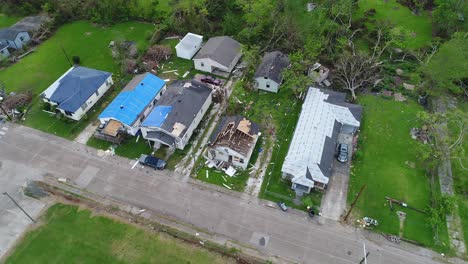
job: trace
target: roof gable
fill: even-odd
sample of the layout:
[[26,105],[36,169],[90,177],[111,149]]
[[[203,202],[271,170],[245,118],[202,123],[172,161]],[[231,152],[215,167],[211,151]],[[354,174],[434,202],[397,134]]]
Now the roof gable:
[[255,74],[253,78],[266,77],[274,81],[278,84],[282,82],[282,72],[289,66],[290,62],[288,57],[284,54],[278,51],[273,51],[275,52],[270,52],[265,54],[260,65],[257,68]]
[[101,87],[112,74],[107,72],[79,66],[77,66],[70,70],[52,85],[57,87],[55,89],[48,99],[58,105],[57,107],[65,111],[74,112],[80,108],[91,96],[94,93]]
[[23,32],[27,33],[26,31],[13,28],[5,28],[0,30],[0,39],[3,39],[13,41],[16,39],[17,35]]
[[219,36],[217,37],[210,38],[207,42],[196,55],[193,59],[204,59],[209,58],[218,63],[228,68],[235,59],[241,52],[241,46],[239,42],[230,37],[226,36]]

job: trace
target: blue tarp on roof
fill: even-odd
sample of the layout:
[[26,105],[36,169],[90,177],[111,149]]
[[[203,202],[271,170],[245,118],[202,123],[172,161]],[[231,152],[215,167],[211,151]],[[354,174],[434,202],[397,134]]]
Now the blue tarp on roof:
[[98,119],[107,118],[112,118],[117,120],[126,125],[131,126],[136,121],[143,110],[150,104],[153,99],[161,90],[165,84],[163,80],[150,73],[146,73],[145,77],[131,90],[121,92],[100,115]]
[[50,97],[50,101],[57,103],[59,108],[73,113],[81,107],[91,96],[94,93],[104,84],[111,74],[111,73],[79,66],[72,69],[67,75],[60,79],[58,87]]
[[173,108],[172,106],[156,106],[144,121],[141,126],[157,127],[161,127],[161,125],[162,125]]

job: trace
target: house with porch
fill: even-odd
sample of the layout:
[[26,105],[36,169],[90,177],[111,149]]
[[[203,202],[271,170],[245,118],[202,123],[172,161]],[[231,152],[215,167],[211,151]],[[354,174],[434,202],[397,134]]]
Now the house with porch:
[[220,75],[229,75],[233,70],[236,65],[240,59],[242,55],[241,50],[241,44],[232,38],[227,36],[217,36],[209,39],[206,43],[195,56],[193,59],[195,69],[202,71]]
[[0,30],[0,45],[7,46],[7,47],[15,50],[19,50],[20,49],[30,41],[30,36],[28,32],[24,30],[11,27],[9,28],[4,28]]
[[66,117],[77,121],[81,119],[96,103],[113,84],[112,74],[111,73],[84,67],[80,66],[73,66],[41,94],[43,101],[52,105],[53,106]]
[[345,102],[346,94],[323,89],[310,87],[308,90],[297,125],[284,162],[282,168],[282,177],[291,181],[292,185],[291,187],[299,195],[310,192],[313,187],[323,191],[326,187],[332,174],[332,165],[336,154],[337,140],[339,133],[354,134],[359,129],[362,112],[362,107],[358,105],[352,104]]
[[167,90],[157,102],[154,108],[141,125],[141,131],[144,138],[152,143],[155,149],[159,148],[162,144],[173,149],[184,149],[193,133],[208,110],[212,102],[212,89],[204,84],[194,80],[176,80],[169,84]]
[[246,169],[248,165],[256,144],[261,133],[258,125],[242,116],[225,116],[222,120],[212,135],[208,144],[207,153],[208,158],[215,161],[226,162],[234,166],[242,169]]
[[258,66],[254,75],[255,85],[258,89],[267,91],[277,93],[281,84],[283,80],[283,72],[290,64],[288,56],[279,51],[273,51],[265,54],[260,65]]
[[166,89],[166,85],[165,81],[156,76],[151,73],[143,73],[135,76],[106,108],[98,117],[101,124],[102,130],[95,134],[95,137],[114,142],[113,137],[129,135],[135,136],[140,131],[140,126],[143,121],[153,109],[156,103],[160,98]]

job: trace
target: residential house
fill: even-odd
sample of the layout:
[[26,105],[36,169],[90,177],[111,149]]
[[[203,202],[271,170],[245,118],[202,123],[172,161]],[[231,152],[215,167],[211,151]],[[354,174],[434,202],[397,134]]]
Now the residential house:
[[43,101],[52,105],[66,117],[75,120],[80,120],[113,84],[112,74],[111,73],[84,67],[80,66],[73,66],[41,94]]
[[6,58],[10,56],[10,54],[8,50],[8,46],[3,44],[0,44],[0,60],[4,58]]
[[120,131],[124,134],[135,135],[139,132],[140,126],[143,121],[153,109],[155,104],[160,98],[166,89],[166,83],[158,77],[150,73],[146,73],[137,75],[126,85],[122,91],[106,108],[98,117],[101,123],[105,126],[102,132],[107,135],[115,137]]
[[206,72],[223,75],[224,73],[230,74],[240,59],[242,55],[241,50],[241,44],[235,40],[230,37],[226,36],[220,36],[216,37],[210,38],[207,42],[195,56],[194,59],[194,63],[195,69]]
[[30,41],[30,36],[28,32],[23,30],[12,28],[5,28],[0,30],[0,45],[8,46],[9,48],[17,50],[20,49],[26,44]]
[[35,34],[36,32],[40,31],[41,27],[43,27],[49,20],[50,22],[50,18],[46,16],[28,16],[15,23],[14,25],[9,28],[11,28],[23,31],[27,31],[31,36]]
[[203,41],[203,36],[191,33],[187,33],[181,41],[175,46],[177,57],[190,60],[200,49]]
[[211,137],[208,144],[207,155],[209,159],[218,161],[227,162],[238,168],[246,169],[248,165],[258,139],[261,133],[259,131],[259,126],[255,123],[241,116],[225,116]]
[[292,184],[292,189],[299,195],[310,192],[313,187],[321,190],[325,189],[329,181],[332,171],[332,165],[335,155],[337,144],[338,133],[354,134],[360,125],[362,110],[361,106],[347,103],[345,101],[346,94],[311,87],[308,90],[296,128],[286,157],[282,167],[282,177],[291,180]]
[[193,133],[196,128],[211,105],[212,99],[212,89],[205,85],[194,80],[178,80],[170,83],[167,90],[160,98],[153,110],[143,122],[141,126],[142,135],[146,139],[154,143],[154,147],[159,148],[162,144],[171,148],[184,149]]
[[289,66],[290,62],[286,55],[278,51],[274,51],[265,54],[260,65],[258,66],[254,75],[255,82],[257,88],[263,90],[277,93],[281,84],[283,80],[283,71]]

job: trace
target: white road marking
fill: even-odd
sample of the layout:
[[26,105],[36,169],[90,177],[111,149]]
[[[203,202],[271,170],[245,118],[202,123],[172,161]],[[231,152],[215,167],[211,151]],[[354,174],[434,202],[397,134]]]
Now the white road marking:
[[131,168],[133,170],[139,162],[137,159],[136,161]]

